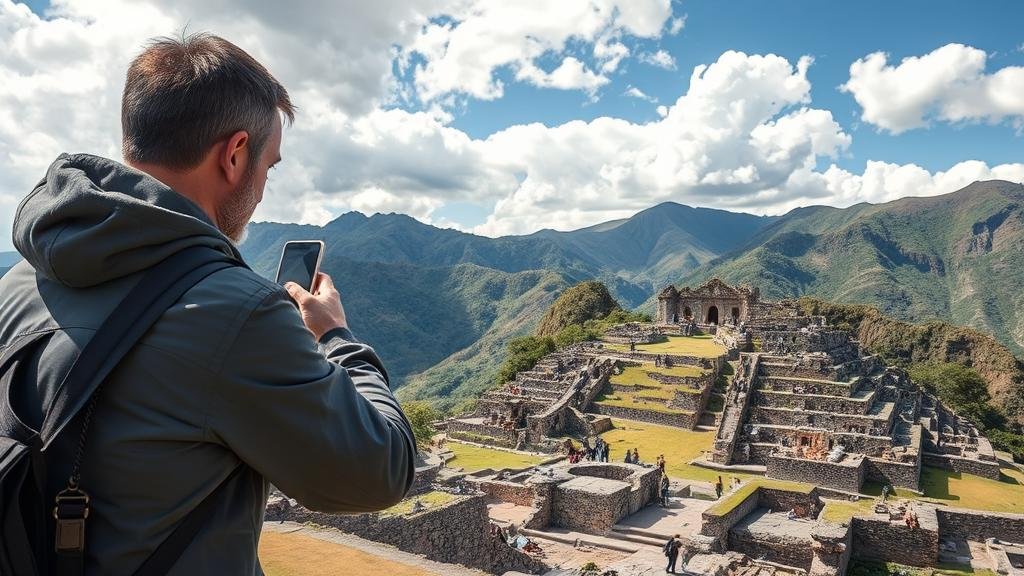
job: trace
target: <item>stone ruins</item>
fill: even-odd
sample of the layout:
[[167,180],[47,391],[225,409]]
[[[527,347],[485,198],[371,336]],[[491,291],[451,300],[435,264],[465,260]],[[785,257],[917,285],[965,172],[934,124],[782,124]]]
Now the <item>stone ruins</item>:
[[[865,352],[847,333],[828,326],[823,317],[803,314],[795,302],[762,302],[757,288],[729,286],[716,278],[696,288],[670,286],[659,292],[656,322],[623,324],[609,329],[602,341],[577,344],[548,355],[506,385],[483,394],[473,412],[440,422],[436,448],[423,455],[412,496],[393,510],[349,517],[312,512],[279,494],[268,504],[267,519],[318,523],[437,560],[496,573],[575,574],[589,560],[622,576],[655,573],[664,568],[661,547],[675,533],[682,537],[686,573],[748,576],[843,575],[851,558],[876,559],[923,567],[949,561],[1011,569],[1024,545],[1024,516],[961,509],[891,496],[895,489],[920,493],[922,465],[998,480],[1001,468],[990,443],[977,429],[912,382],[906,373]],[[742,473],[747,480],[724,487],[678,477],[663,485],[663,471],[651,461],[657,452],[669,457],[683,446],[639,445],[643,459],[627,462],[621,445],[604,462],[599,448],[618,422],[657,424],[690,431],[707,439],[708,449],[687,464],[720,478]],[[513,469],[462,470],[448,447],[454,444],[536,456],[542,463]],[[829,505],[858,507],[842,521],[829,521],[821,511]],[[881,498],[863,494],[866,484],[885,486]],[[672,345],[682,340],[694,344],[685,354]],[[660,493],[667,484],[667,507]]]

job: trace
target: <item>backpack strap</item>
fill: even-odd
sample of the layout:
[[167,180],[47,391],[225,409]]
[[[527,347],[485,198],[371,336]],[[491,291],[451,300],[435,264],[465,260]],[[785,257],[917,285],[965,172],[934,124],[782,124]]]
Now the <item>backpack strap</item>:
[[[123,358],[168,309],[201,280],[218,271],[235,266],[245,266],[241,262],[209,247],[197,246],[180,251],[150,269],[114,309],[83,349],[59,387],[45,417],[39,433],[41,450],[45,450],[88,402],[89,407],[84,416],[79,444],[69,487],[74,486],[76,494],[70,497],[58,495],[58,506],[54,510],[58,525],[57,575],[80,576],[84,570],[84,521],[88,514],[88,497],[77,488],[79,469],[92,412],[104,381]],[[160,545],[164,558],[173,558],[161,574],[166,572],[188,544],[206,517],[194,529],[188,528],[183,536]],[[77,545],[62,545],[68,518],[72,525],[71,538]],[[199,512],[208,516],[212,509],[212,504],[205,507],[201,504],[186,517],[186,521]],[[174,534],[183,529],[180,525]]]

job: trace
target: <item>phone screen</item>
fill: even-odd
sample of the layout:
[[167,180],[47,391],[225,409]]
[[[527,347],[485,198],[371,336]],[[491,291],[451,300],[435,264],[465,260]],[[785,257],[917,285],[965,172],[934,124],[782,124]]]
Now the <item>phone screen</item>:
[[317,241],[309,242],[290,242],[285,245],[277,277],[277,283],[282,285],[287,282],[293,282],[312,292],[314,278],[317,272],[322,243]]

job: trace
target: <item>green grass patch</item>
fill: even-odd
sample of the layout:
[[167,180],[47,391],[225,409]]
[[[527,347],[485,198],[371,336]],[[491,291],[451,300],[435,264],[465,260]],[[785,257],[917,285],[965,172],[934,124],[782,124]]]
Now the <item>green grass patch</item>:
[[613,393],[605,392],[594,400],[595,404],[646,410],[669,414],[690,414],[693,412],[687,410],[672,408],[666,405],[668,398],[661,398],[650,394],[657,391],[641,389],[635,393],[618,391]]
[[[921,485],[923,496],[896,487],[895,492],[897,497],[926,501],[957,507],[1011,513],[1024,513],[1024,473],[1014,468],[1002,467],[1000,480],[992,480],[978,476],[928,467],[922,467]],[[881,486],[877,484],[866,484],[862,491],[872,495],[881,495]]]
[[931,567],[925,568],[908,566],[895,563],[852,558],[847,571],[848,576],[886,576],[898,574],[906,574],[910,576],[996,576],[996,572],[986,569],[976,569],[969,566],[958,564],[941,564],[937,567]]
[[871,514],[876,500],[869,498],[863,498],[857,501],[832,500],[828,499],[824,500],[825,505],[818,519],[840,524],[847,523],[853,516]]
[[442,491],[435,490],[416,496],[404,499],[393,507],[381,511],[379,515],[384,517],[391,516],[395,516],[408,514],[412,512],[416,500],[419,500],[427,509],[439,507],[456,499],[456,496]]
[[622,419],[612,418],[613,429],[601,435],[610,446],[610,459],[621,462],[627,449],[638,448],[642,462],[654,462],[657,455],[664,454],[666,461],[666,470],[670,478],[696,480],[713,483],[720,474],[727,483],[731,475],[742,478],[762,478],[758,475],[739,473],[725,475],[718,471],[689,464],[693,460],[712,448],[714,441],[715,431],[695,431],[674,427]]
[[485,469],[497,469],[510,468],[515,469],[538,465],[547,458],[546,457],[529,454],[482,447],[454,442],[450,442],[446,445],[454,454],[454,458],[448,462],[448,467],[463,468],[468,474]]
[[796,482],[768,479],[761,478],[744,483],[739,489],[725,496],[705,511],[705,513],[720,516],[727,514],[742,502],[756,490],[762,487],[793,491],[805,494],[810,493],[814,486],[807,484]]
[[663,367],[658,367],[648,364],[638,366],[626,366],[621,374],[616,374],[611,377],[610,381],[615,384],[632,385],[640,385],[652,387],[677,387],[681,385],[663,383],[651,377],[649,373],[654,373],[678,377],[697,377],[703,375],[706,371],[696,366],[682,365],[669,368]]
[[[648,344],[635,344],[635,350],[641,352],[655,354],[665,354],[706,358],[715,358],[727,352],[726,348],[714,342],[711,335],[699,335],[697,336],[669,336],[667,341]],[[629,344],[606,343],[605,346],[610,349],[620,351],[629,351]]]

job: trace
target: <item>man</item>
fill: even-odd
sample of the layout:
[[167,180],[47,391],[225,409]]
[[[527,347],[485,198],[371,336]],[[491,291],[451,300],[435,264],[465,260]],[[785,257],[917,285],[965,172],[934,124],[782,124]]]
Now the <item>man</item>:
[[669,503],[668,499],[670,487],[670,482],[668,476],[663,471],[661,478],[660,484],[661,504],[664,507],[668,507]]
[[[212,514],[171,569],[170,574],[263,574],[256,554],[270,482],[310,509],[333,513],[374,511],[392,506],[404,496],[413,481],[415,445],[411,427],[389,389],[386,371],[372,348],[355,340],[331,277],[321,273],[313,294],[291,283],[285,289],[240,266],[213,273],[174,303],[105,381],[84,448],[80,485],[91,496],[84,555],[85,574],[132,574],[179,523],[241,463],[243,471],[227,485]],[[55,390],[82,347],[146,270],[186,247],[204,245],[241,260],[236,247],[262,195],[269,169],[279,161],[283,117],[294,118],[287,91],[251,56],[227,41],[208,34],[156,40],[129,65],[122,103],[123,152],[126,164],[86,154],[61,155],[16,211],[13,242],[25,260],[0,279],[0,349],[28,332],[51,331],[52,335],[32,363],[31,376],[12,384],[18,416],[37,429]],[[48,503],[68,480],[80,429],[74,420],[46,452]]]
[[723,489],[723,483],[722,478],[719,474],[715,487],[716,495],[716,499],[720,499],[722,495]]
[[668,563],[665,572],[668,573],[675,573],[680,549],[682,545],[679,534],[675,534],[664,546],[663,550],[668,559]]

